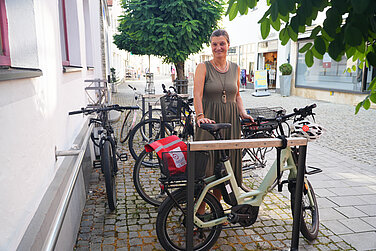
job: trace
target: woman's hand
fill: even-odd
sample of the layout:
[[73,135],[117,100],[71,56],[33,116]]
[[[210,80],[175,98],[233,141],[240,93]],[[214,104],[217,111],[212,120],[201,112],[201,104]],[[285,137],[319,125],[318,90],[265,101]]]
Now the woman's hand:
[[241,113],[240,115],[242,119],[250,119],[253,123],[254,121],[253,117],[249,115],[245,112]]
[[201,124],[212,123],[216,123],[215,121],[204,117],[201,117],[197,119],[197,125],[200,127]]

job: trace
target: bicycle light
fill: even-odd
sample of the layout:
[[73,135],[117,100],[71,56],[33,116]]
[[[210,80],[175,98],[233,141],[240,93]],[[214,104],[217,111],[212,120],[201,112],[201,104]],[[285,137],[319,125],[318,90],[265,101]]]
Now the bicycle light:
[[308,125],[304,125],[302,128],[303,131],[305,132],[309,131],[309,126]]

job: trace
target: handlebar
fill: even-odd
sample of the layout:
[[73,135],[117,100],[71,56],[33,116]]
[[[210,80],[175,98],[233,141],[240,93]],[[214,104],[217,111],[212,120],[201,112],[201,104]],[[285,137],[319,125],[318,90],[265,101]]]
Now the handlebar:
[[312,113],[313,108],[316,108],[317,104],[312,104],[302,108],[295,108],[293,109],[293,113],[287,114],[285,115],[277,114],[277,116],[273,118],[267,118],[260,116],[256,118],[254,118],[254,122],[253,122],[249,119],[242,119],[241,123],[244,124],[259,124],[264,121],[268,121],[271,122],[275,121],[279,124],[286,121],[287,120],[292,117],[297,116],[301,116],[301,118],[304,118],[310,115],[314,115],[313,111]]
[[121,111],[128,110],[132,110],[139,109],[139,107],[137,106],[120,106],[116,104],[114,105],[104,107],[92,108],[81,108],[81,110],[69,112],[69,115],[73,115],[82,113],[89,114],[96,112],[96,113],[113,110]]
[[[165,84],[162,84],[163,93],[172,94],[170,90],[167,90]],[[169,86],[169,89],[172,89],[174,93],[177,93],[176,88],[173,86]]]
[[131,86],[131,85],[128,84],[128,87],[135,91],[136,91],[136,88]]

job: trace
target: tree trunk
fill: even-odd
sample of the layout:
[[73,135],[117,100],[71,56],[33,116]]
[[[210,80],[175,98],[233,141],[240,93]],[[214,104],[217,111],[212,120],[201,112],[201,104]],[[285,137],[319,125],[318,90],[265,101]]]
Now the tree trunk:
[[176,65],[175,66],[177,75],[177,80],[185,80],[186,78],[185,79],[184,66],[185,62],[178,62],[174,64]]

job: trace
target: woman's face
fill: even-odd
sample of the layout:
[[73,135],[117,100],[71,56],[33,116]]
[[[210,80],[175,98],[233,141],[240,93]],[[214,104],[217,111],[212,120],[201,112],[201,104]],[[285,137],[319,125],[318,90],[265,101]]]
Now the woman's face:
[[224,36],[220,36],[218,37],[212,37],[211,44],[212,51],[213,55],[216,59],[216,57],[222,58],[220,57],[225,57],[227,56],[227,52],[229,48],[229,44]]

